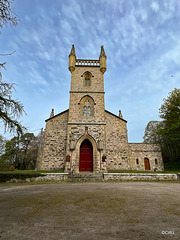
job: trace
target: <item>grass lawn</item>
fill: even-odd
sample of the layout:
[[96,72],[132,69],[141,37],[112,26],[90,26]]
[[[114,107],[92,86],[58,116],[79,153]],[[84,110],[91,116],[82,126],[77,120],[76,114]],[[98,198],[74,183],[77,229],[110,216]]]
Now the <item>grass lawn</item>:
[[133,171],[128,170],[130,171],[125,170],[113,171],[114,170],[110,171],[112,170],[108,171],[108,173],[146,173],[157,174],[168,173],[175,174],[180,173],[180,169],[178,172],[178,170],[170,171],[156,171],[158,172],[152,171],[139,171],[131,170]]
[[[0,175],[1,173],[14,174],[28,174],[49,173],[64,173],[64,170],[16,170],[14,171],[0,171]],[[127,170],[120,170],[112,171],[114,170],[109,170],[108,173],[148,173],[155,174],[170,173],[175,174],[180,173],[180,170],[174,170],[156,171],[158,172],[152,171],[143,171]]]
[[28,174],[43,173],[62,173],[65,171],[63,170],[16,170],[12,171],[0,171],[0,175],[1,173],[14,174]]

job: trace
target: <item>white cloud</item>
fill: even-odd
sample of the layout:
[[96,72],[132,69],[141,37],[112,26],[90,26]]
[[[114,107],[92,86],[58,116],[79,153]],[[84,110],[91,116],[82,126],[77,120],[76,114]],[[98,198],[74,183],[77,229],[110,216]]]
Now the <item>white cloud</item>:
[[139,16],[140,14],[141,18],[143,21],[147,20],[148,15],[147,17],[147,11],[143,10],[145,9],[142,10],[143,9],[139,10]]
[[49,53],[51,52],[43,51],[39,51],[35,54],[43,60],[48,60],[48,61],[52,60],[53,54]]
[[[68,106],[69,97],[68,93],[70,82],[70,74],[68,71],[68,56],[72,44],[75,44],[76,52],[78,58],[99,58],[100,46],[104,45],[107,56],[107,71],[105,75],[105,82],[107,103],[110,107],[110,111],[118,112],[119,107],[125,109],[125,117],[131,124],[128,129],[133,129],[140,120],[137,111],[144,111],[144,114],[149,116],[154,113],[153,107],[155,108],[172,88],[179,86],[180,46],[179,41],[180,35],[179,24],[180,20],[179,11],[179,2],[171,0],[162,1],[154,0],[145,1],[141,0],[97,0],[86,1],[76,0],[72,0],[52,1],[50,5],[48,1],[37,1],[33,10],[25,13],[24,0],[19,0],[17,5],[21,8],[19,12],[21,20],[20,24],[15,28],[6,30],[7,34],[2,42],[3,48],[6,49],[13,47],[17,52],[8,63],[8,74],[11,68],[11,76],[15,81],[19,83],[22,90],[23,102],[29,103],[29,92],[35,94],[38,105],[31,109],[30,119],[37,108],[40,109],[39,104],[45,104],[47,108],[42,111],[50,111],[51,107],[65,104]],[[151,107],[146,111],[148,104],[155,105]],[[38,101],[38,93],[41,97],[42,101]],[[169,76],[172,71],[174,78]],[[43,96],[48,96],[48,99],[43,99]],[[59,89],[64,90],[61,95]],[[152,120],[143,118],[144,121]]]
[[45,80],[38,72],[34,70],[35,71],[29,72],[30,80],[31,81],[27,83],[29,84],[30,83],[34,85],[38,85],[47,86],[49,85]]
[[151,5],[152,10],[157,13],[159,10],[159,4],[157,2],[153,1]]

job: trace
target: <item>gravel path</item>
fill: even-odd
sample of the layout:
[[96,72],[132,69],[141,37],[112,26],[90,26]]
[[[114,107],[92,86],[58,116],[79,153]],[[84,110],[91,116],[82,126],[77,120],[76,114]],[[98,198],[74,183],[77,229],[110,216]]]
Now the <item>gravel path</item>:
[[128,182],[100,183],[70,183],[48,184],[26,185],[4,184],[0,185],[0,240],[19,240],[23,239],[32,240],[94,240],[98,239],[107,240],[121,239],[124,240],[128,239],[132,240],[141,239],[145,240],[174,239],[180,239],[180,183],[144,182]]

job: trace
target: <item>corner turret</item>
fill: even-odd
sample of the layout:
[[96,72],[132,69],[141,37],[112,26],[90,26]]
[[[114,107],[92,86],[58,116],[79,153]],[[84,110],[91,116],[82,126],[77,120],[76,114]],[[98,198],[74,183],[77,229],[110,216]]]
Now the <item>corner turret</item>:
[[107,58],[105,53],[104,48],[105,47],[101,46],[101,50],[99,59],[100,63],[100,71],[104,74],[106,70],[106,58]]
[[72,73],[75,69],[76,58],[75,49],[74,45],[72,45],[72,47],[71,51],[69,55],[69,71]]

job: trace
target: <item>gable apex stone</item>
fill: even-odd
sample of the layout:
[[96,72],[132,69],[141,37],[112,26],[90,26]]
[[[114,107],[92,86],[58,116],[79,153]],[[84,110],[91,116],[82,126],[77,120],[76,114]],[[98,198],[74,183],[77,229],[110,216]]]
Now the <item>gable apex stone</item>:
[[69,109],[66,110],[55,115],[45,120],[45,122],[46,122],[52,119],[56,118],[56,117],[61,115],[64,114],[64,113],[69,111]]

